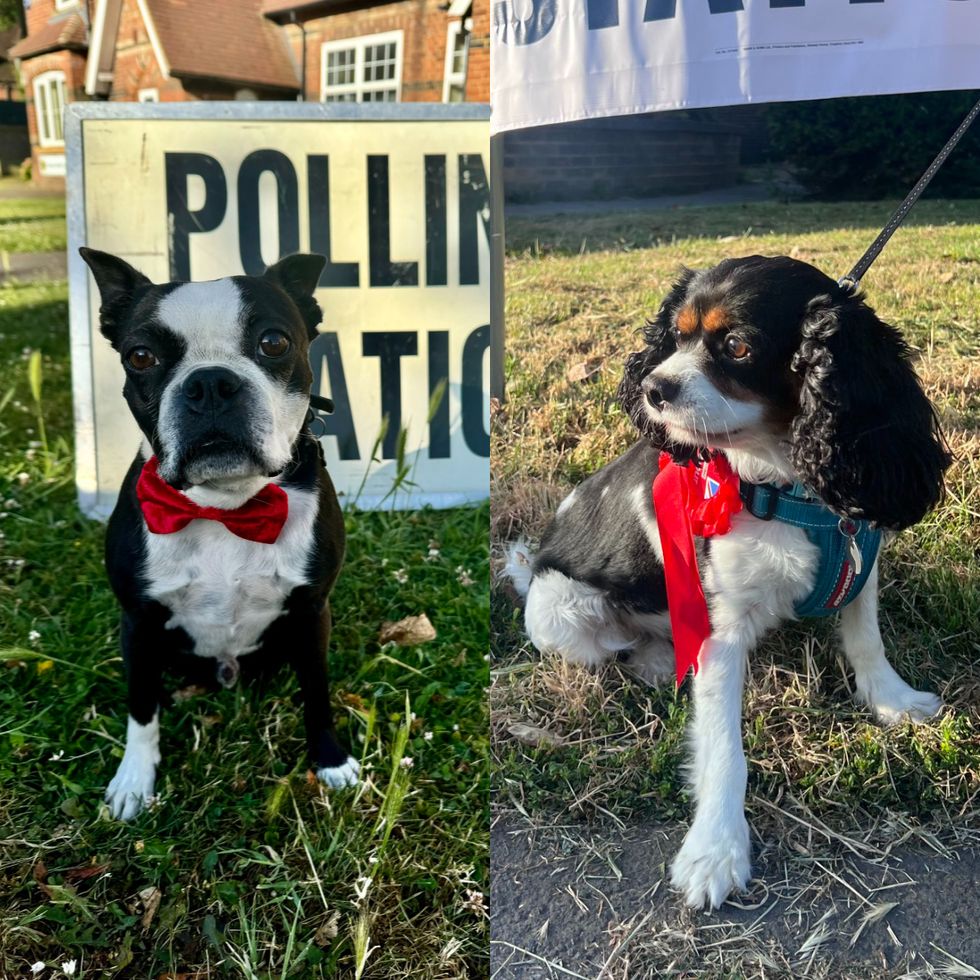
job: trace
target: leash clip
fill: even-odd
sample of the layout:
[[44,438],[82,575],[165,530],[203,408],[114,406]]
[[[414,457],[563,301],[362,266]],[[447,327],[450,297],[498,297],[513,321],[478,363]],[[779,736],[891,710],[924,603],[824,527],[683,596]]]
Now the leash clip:
[[856,539],[856,535],[859,528],[857,524],[852,520],[841,517],[838,524],[838,529],[841,534],[847,538],[848,550],[849,558],[855,570],[855,576],[860,576],[863,568],[863,561],[861,551]]
[[[334,412],[334,403],[332,399],[322,396],[310,394],[310,406],[307,413],[306,420],[315,436],[319,438],[326,434],[326,426],[320,414],[330,414]],[[315,431],[318,424],[320,431]]]

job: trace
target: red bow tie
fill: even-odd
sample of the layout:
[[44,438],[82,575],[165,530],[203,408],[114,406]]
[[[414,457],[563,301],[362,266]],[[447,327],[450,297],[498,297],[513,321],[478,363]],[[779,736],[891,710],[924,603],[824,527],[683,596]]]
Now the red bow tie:
[[163,480],[157,472],[158,462],[154,455],[145,464],[137,481],[136,491],[147,526],[153,534],[169,534],[182,530],[194,519],[218,521],[239,538],[271,545],[276,541],[288,517],[288,496],[280,486],[271,483],[237,509],[231,510],[201,506]]
[[742,510],[738,476],[732,470],[724,456],[716,455],[707,463],[675,464],[668,453],[661,453],[659,463],[660,469],[653,483],[653,500],[662,547],[669,614],[675,651],[675,664],[678,687],[692,666],[698,672],[698,658],[703,643],[710,634],[710,620],[697,564],[693,536],[708,537],[727,534],[731,529],[731,517]]

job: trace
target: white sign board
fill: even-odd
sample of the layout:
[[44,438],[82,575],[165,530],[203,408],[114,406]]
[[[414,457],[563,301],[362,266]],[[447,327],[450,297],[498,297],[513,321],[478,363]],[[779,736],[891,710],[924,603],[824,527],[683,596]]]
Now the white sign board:
[[[116,354],[98,332],[98,292],[76,250],[82,244],[121,256],[156,282],[257,274],[284,255],[303,250],[328,257],[317,295],[325,317],[311,349],[315,393],[333,398],[337,411],[323,420],[326,463],[343,500],[363,506],[449,506],[486,498],[489,492],[489,111],[486,106],[356,105],[205,103],[177,106],[89,103],[67,107],[69,262],[78,495],[85,513],[107,515],[141,438],[121,395],[123,371]],[[400,429],[404,429],[408,481],[393,495]],[[386,418],[387,433],[371,456]]]
[[493,0],[491,95],[493,132],[595,117],[701,107],[938,90],[980,88],[980,0]]

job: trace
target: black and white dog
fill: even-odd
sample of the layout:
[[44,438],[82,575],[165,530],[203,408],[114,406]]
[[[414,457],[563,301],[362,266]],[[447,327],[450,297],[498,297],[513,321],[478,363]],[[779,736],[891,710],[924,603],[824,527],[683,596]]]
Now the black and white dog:
[[[526,599],[525,623],[535,647],[592,666],[627,650],[634,667],[651,680],[674,674],[660,537],[650,492],[662,449],[679,462],[720,450],[744,487],[803,485],[836,526],[837,515],[894,531],[913,525],[940,500],[950,457],[933,411],[909,362],[909,350],[896,330],[882,322],[862,299],[810,265],[790,259],[754,256],[725,261],[710,270],[684,272],[645,331],[646,348],[629,357],[618,397],[643,439],[580,485],[562,502],[533,561],[521,545],[512,549],[507,569]],[[796,617],[796,606],[812,589],[822,555],[803,527],[757,516],[748,506],[733,517],[731,532],[702,542],[697,557],[710,610],[710,636],[703,646],[693,691],[691,784],[697,805],[694,820],[672,867],[672,881],[692,907],[717,906],[750,878],[750,838],[744,811],[746,765],[741,742],[741,704],[748,655],[766,632]],[[887,662],[877,620],[877,564],[875,560],[864,586],[840,614],[842,648],[854,672],[856,696],[885,724],[929,718],[942,707],[939,697],[910,688]]]
[[289,662],[299,677],[309,753],[320,780],[332,788],[355,784],[360,767],[338,743],[331,716],[326,656],[330,627],[329,594],[341,568],[346,543],[343,516],[316,442],[307,425],[312,377],[307,351],[322,315],[313,295],[325,259],[311,254],[285,258],[258,277],[238,276],[207,282],[155,284],[118,257],[84,248],[79,251],[93,273],[101,295],[100,329],[120,355],[126,378],[123,394],[145,438],[123,484],[107,530],[106,561],[109,579],[122,608],[121,643],[127,673],[129,718],[124,756],[105,796],[113,816],[129,821],[153,798],[159,743],[162,672],[167,668],[204,667],[210,678],[230,687],[239,675],[239,660]]

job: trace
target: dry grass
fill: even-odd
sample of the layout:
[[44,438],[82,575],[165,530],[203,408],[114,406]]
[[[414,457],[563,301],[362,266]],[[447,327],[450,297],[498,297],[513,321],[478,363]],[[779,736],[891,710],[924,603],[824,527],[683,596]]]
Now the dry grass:
[[[882,731],[849,699],[850,681],[829,625],[812,623],[783,630],[755,653],[746,701],[744,734],[749,765],[748,816],[755,832],[756,864],[768,871],[751,898],[787,927],[774,932],[741,917],[724,927],[680,911],[675,900],[666,899],[667,919],[644,924],[647,905],[619,909],[611,943],[622,948],[602,977],[662,976],[696,968],[706,976],[844,975],[829,950],[846,950],[854,931],[887,935],[887,903],[901,900],[902,884],[880,881],[898,849],[948,854],[980,843],[980,634],[980,579],[977,574],[980,522],[980,202],[924,202],[913,224],[901,230],[865,280],[869,300],[920,349],[920,370],[958,459],[949,475],[949,496],[941,509],[891,543],[882,567],[882,628],[894,665],[910,683],[940,692],[949,707],[933,724]],[[658,214],[511,222],[507,275],[508,399],[493,415],[492,550],[499,567],[502,544],[521,536],[534,541],[569,488],[629,446],[633,434],[613,398],[624,358],[681,264],[702,266],[739,253],[791,254],[842,275],[876,233],[890,205],[775,205],[689,210]],[[540,829],[566,813],[597,846],[623,828],[685,819],[689,810],[681,772],[687,694],[644,687],[615,666],[597,675],[539,658],[526,641],[514,595],[499,579],[492,594],[494,795],[497,818]],[[905,962],[911,975],[968,975],[932,949]],[[567,370],[591,358],[601,365],[589,381],[571,381]],[[538,963],[526,976],[563,976]]]

